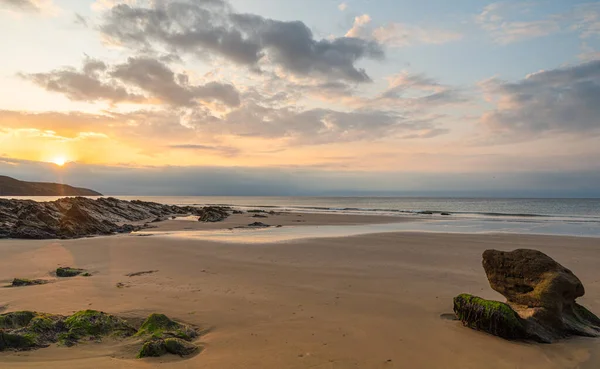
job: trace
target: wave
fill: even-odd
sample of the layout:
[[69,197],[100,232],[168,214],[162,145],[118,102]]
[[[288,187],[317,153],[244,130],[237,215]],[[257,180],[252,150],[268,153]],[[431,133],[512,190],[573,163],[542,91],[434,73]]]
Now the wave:
[[264,209],[293,212],[341,213],[360,215],[387,215],[426,216],[438,216],[446,218],[452,216],[466,218],[500,219],[504,219],[508,220],[509,218],[539,220],[573,221],[582,222],[600,222],[600,216],[586,215],[556,215],[546,214],[510,212],[488,212],[466,211],[442,210],[416,209],[399,209],[348,207],[333,207],[290,205],[261,205],[222,203],[220,204],[214,203],[208,204],[190,204],[196,206],[204,206],[208,205],[223,206],[227,206],[244,210],[257,209]]

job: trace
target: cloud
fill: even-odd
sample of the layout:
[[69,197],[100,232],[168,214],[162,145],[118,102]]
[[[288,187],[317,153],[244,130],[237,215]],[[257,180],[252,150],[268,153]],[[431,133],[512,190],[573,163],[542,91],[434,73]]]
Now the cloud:
[[54,15],[58,14],[60,10],[52,0],[0,0],[0,10],[4,8],[10,11],[21,13],[35,14],[50,15]]
[[214,100],[222,102],[229,106],[240,106],[240,94],[233,85],[216,82],[211,82],[204,85],[194,86],[189,84],[186,74],[176,74],[165,64],[153,58],[139,57],[137,58],[128,58],[126,63],[118,65],[110,72],[111,76],[124,83],[135,86],[166,103],[176,106],[194,106],[197,100],[209,101]]
[[210,82],[204,85],[190,85],[186,74],[176,74],[164,63],[154,58],[142,57],[131,57],[124,63],[110,66],[101,61],[89,58],[84,61],[83,67],[80,71],[69,68],[58,69],[46,73],[20,74],[25,78],[50,91],[61,93],[73,100],[93,102],[102,100],[114,103],[146,103],[153,99],[157,99],[162,103],[178,106],[194,106],[199,101],[207,102],[217,101],[229,106],[240,106],[240,94],[233,85],[219,82]]
[[529,75],[525,79],[515,82],[507,82],[496,79],[489,80],[482,83],[483,88],[489,99],[496,103],[496,109],[484,115],[482,119],[483,125],[496,134],[511,137],[518,137],[522,139],[530,139],[544,135],[565,133],[580,135],[600,135],[600,60],[552,70],[542,71]]
[[363,59],[382,59],[385,55],[379,44],[373,41],[346,37],[316,40],[308,27],[300,21],[281,21],[265,18],[258,15],[235,13],[227,2],[220,0],[187,1],[179,0],[160,5],[156,4],[148,7],[132,6],[121,4],[114,7],[106,14],[100,29],[106,38],[117,44],[147,50],[165,49],[170,52],[188,53],[203,58],[210,56],[218,56],[237,64],[247,66],[254,70],[276,66],[299,76],[318,76],[322,78],[346,80],[356,82],[366,82],[371,81],[365,70],[357,67],[356,63]]
[[475,22],[483,29],[488,32],[494,41],[499,44],[507,44],[546,36],[557,33],[572,32],[578,33],[581,39],[600,36],[600,3],[588,3],[575,5],[567,12],[552,14],[543,14],[533,18],[531,14],[540,14],[532,11],[538,4],[531,2],[498,2],[486,5],[481,13],[475,17]]
[[62,93],[71,100],[92,102],[102,100],[114,103],[121,102],[142,102],[145,100],[144,96],[132,93],[122,86],[113,81],[104,82],[100,80],[99,73],[104,71],[108,68],[104,63],[93,61],[86,61],[83,71],[78,71],[71,68],[58,69],[47,73],[21,74],[22,77],[49,91]]
[[389,23],[383,26],[373,29],[371,24],[372,20],[368,14],[355,17],[353,27],[346,33],[346,37],[355,37],[373,40],[379,43],[392,47],[404,47],[416,44],[442,44],[460,40],[463,36],[462,34],[454,31],[446,30],[430,27],[426,27],[397,23]]
[[232,147],[218,146],[205,145],[195,144],[177,144],[173,145],[169,145],[168,148],[173,149],[182,150],[201,151],[216,152],[224,155],[230,157],[238,155],[240,152],[240,150]]
[[347,3],[343,2],[338,5],[338,9],[341,11],[345,11],[348,7]]

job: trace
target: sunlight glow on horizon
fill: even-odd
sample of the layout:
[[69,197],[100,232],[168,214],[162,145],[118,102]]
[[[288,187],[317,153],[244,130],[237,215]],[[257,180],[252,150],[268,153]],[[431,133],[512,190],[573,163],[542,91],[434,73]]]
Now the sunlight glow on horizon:
[[67,159],[63,156],[57,156],[51,160],[51,163],[55,164],[60,167],[64,166],[67,162]]

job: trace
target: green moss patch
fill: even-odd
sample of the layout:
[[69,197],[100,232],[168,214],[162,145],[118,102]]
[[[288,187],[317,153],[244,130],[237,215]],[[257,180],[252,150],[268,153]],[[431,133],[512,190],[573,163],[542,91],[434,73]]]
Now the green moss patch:
[[34,335],[30,334],[16,334],[4,331],[0,331],[0,352],[8,349],[19,350],[27,350],[36,347],[37,343]]
[[166,347],[163,340],[152,340],[144,343],[137,357],[139,358],[154,357],[159,357],[165,355],[167,352]]
[[121,337],[131,336],[135,333],[135,329],[122,319],[105,313],[93,310],[84,310],[77,313],[67,318],[63,323],[68,333],[62,337],[65,340],[79,339],[85,337],[90,337],[97,338],[109,335]]
[[196,345],[178,338],[167,338],[165,339],[155,339],[145,342],[138,355],[138,358],[153,357],[159,357],[168,353],[171,354],[181,356],[188,356],[200,350]]
[[138,336],[142,336],[146,335],[155,338],[161,338],[174,337],[183,339],[189,341],[197,336],[196,330],[189,326],[174,321],[163,314],[151,314],[144,322],[136,334]]
[[523,320],[517,314],[511,307],[502,302],[486,300],[469,294],[462,294],[454,298],[454,311],[459,319],[464,325],[474,329],[479,330],[507,339],[523,339],[527,338]]
[[14,312],[0,315],[0,329],[16,329],[26,327],[30,322],[37,314],[37,313],[29,311],[17,311],[19,312]]
[[70,277],[74,277],[82,274],[86,272],[84,269],[75,268],[67,267],[58,267],[56,271],[56,275],[59,277],[64,277],[62,278]]

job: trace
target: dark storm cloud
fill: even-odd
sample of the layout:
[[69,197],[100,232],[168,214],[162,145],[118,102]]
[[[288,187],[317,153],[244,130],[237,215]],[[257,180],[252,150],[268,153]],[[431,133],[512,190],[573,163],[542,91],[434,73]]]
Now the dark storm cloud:
[[530,137],[551,133],[600,134],[600,60],[583,64],[535,73],[520,81],[512,83],[495,80],[488,81],[482,85],[488,94],[498,99],[498,105],[496,109],[485,115],[482,120],[485,125],[494,131],[509,134],[518,134],[524,137]]
[[227,3],[217,0],[203,0],[201,1],[175,1],[148,8],[134,7],[123,4],[115,6],[107,14],[100,28],[103,33],[115,42],[139,49],[149,50],[157,46],[163,47],[172,52],[187,52],[203,57],[214,54],[221,56],[235,63],[247,66],[258,71],[263,60],[268,60],[294,74],[302,76],[315,75],[335,79],[341,79],[356,82],[371,81],[365,70],[356,66],[356,62],[363,59],[382,59],[385,53],[376,42],[353,38],[343,37],[330,40],[316,40],[310,29],[300,21],[283,22],[255,15],[234,13]]
[[[81,71],[68,68],[54,70],[47,73],[20,74],[25,78],[50,91],[62,93],[72,100],[91,101],[105,100],[113,103],[126,102],[143,103],[154,97],[162,102],[175,106],[193,106],[197,104],[197,100],[206,101],[218,101],[230,106],[237,106],[241,103],[239,93],[233,85],[216,82],[211,82],[204,85],[190,85],[186,75],[174,73],[167,65],[156,59],[144,57],[128,58],[126,63],[116,65],[111,67],[100,61],[87,58]],[[135,91],[144,91],[147,95]]]
[[36,3],[30,0],[0,0],[0,7],[5,7],[25,12],[39,12],[40,10]]

